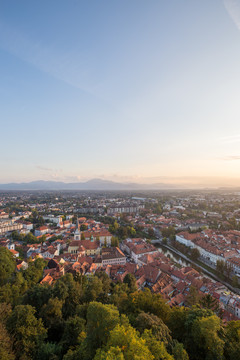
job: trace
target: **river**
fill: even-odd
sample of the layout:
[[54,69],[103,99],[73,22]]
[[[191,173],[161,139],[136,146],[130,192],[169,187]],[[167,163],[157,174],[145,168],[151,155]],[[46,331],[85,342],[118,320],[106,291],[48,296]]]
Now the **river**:
[[159,249],[157,250],[162,253],[169,258],[174,261],[174,262],[179,264],[184,267],[189,266],[191,266],[191,264],[176,254],[175,254],[169,250],[165,248],[159,244],[154,244],[155,247]]
[[[193,267],[193,264],[192,264],[183,258],[179,255],[173,252],[169,249],[167,249],[163,246],[158,243],[155,243],[154,245],[158,250],[158,251],[162,253],[176,263],[184,267],[188,266]],[[215,276],[217,275],[212,274],[208,271],[200,266],[196,264],[197,267],[201,269],[200,272],[201,270],[204,274],[204,277],[208,278],[215,281],[222,282],[225,286],[229,287],[232,291],[236,292],[236,289],[231,288],[231,286],[220,279]]]

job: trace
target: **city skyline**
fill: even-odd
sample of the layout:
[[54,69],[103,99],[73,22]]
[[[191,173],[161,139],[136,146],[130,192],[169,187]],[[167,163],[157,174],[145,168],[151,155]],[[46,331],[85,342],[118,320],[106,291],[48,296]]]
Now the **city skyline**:
[[240,0],[231,0],[194,3],[190,1],[127,1],[115,2],[105,1],[79,2],[72,0],[35,3],[25,0],[20,3],[16,1],[0,3],[0,123],[1,127],[0,158],[0,183],[52,180],[68,182],[86,181],[92,178],[99,178],[122,182],[156,182],[162,179],[172,182],[187,178],[197,182],[202,179],[217,186],[237,186],[240,178],[240,109],[239,105],[240,81]]

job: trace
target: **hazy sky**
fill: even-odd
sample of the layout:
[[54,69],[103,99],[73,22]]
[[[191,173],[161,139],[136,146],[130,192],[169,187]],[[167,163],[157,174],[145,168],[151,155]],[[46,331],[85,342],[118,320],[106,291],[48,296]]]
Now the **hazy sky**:
[[72,181],[101,177],[118,180],[148,181],[144,178],[202,176],[240,178],[240,0],[88,0],[20,0],[0,0],[0,182],[29,181],[38,179]]

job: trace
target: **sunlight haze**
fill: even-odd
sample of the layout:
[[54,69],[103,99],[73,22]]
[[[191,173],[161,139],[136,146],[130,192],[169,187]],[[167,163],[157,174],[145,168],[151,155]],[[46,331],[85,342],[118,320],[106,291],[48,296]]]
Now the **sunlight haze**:
[[205,0],[201,1],[155,0],[88,1],[62,0],[45,1],[0,1],[0,167],[0,183],[40,180],[52,180],[70,182],[85,181],[92,178],[99,178],[122,182],[138,182],[142,183],[167,182],[173,183],[186,181],[190,183],[221,186],[235,186],[240,184],[240,22],[240,0]]

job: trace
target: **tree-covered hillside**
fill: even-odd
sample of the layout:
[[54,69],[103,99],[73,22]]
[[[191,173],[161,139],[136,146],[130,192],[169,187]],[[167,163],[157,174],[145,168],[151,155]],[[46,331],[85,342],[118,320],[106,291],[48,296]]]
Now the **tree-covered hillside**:
[[16,271],[15,261],[8,250],[0,247],[0,360],[26,360],[30,359],[43,360],[93,360],[146,360],[188,360],[235,360],[240,359],[240,321],[223,322],[212,310],[211,301],[202,301],[187,308],[181,307],[170,308],[160,295],[151,293],[149,289],[142,291],[136,291],[133,277],[127,277],[124,283],[113,283],[108,277],[106,273],[100,272],[93,276],[80,276],[74,277],[69,273],[59,278],[52,286],[39,284],[46,263],[40,258],[29,264],[28,270]]

